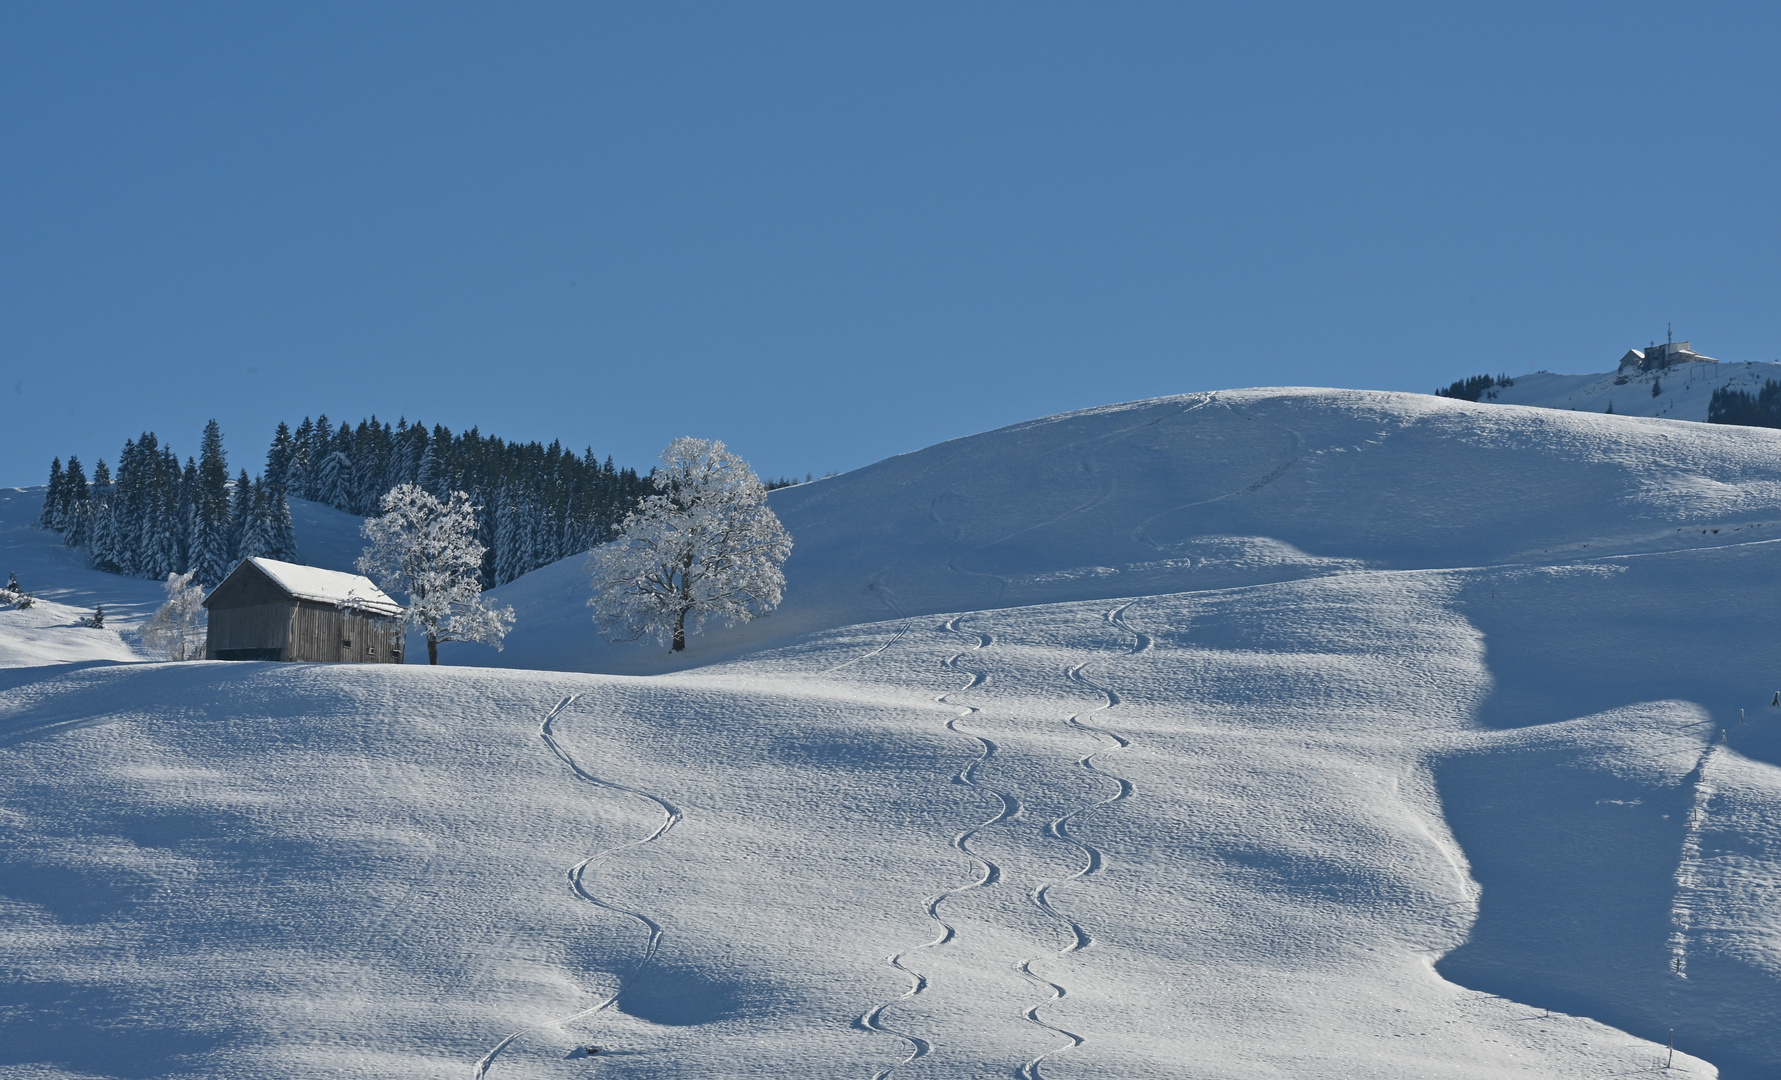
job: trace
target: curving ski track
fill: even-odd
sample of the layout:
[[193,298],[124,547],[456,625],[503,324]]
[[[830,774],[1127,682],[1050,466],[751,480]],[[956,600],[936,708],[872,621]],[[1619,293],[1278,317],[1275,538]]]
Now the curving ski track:
[[[1106,750],[1125,749],[1131,741],[1110,731],[1084,722],[1082,711],[1068,717],[1065,724],[1093,736],[1098,746],[1075,764],[1118,785],[1116,791],[1104,799],[1075,808],[1048,822],[1044,834],[1074,846],[1083,855],[1083,865],[1071,874],[1042,883],[1028,897],[1044,914],[1067,930],[1071,938],[1064,948],[1027,959],[1015,969],[1050,995],[1022,1013],[1029,1022],[1068,1041],[1027,1062],[1015,1072],[1019,1080],[1043,1080],[1041,1065],[1047,1058],[1083,1045],[1084,1036],[1047,1022],[1038,1015],[1042,1008],[1066,997],[1066,988],[1033,972],[1032,965],[1040,961],[1059,958],[1089,948],[1096,940],[1079,922],[1052,907],[1051,894],[1054,888],[1095,875],[1106,865],[1103,853],[1096,847],[1070,834],[1068,825],[1076,818],[1130,798],[1135,790],[1131,781],[1098,767],[1093,760]],[[1114,708],[1121,703],[1116,692],[1090,679],[1084,672],[1091,660],[1069,667],[1065,678],[1103,694],[1105,702],[1086,712],[1088,716]],[[1125,623],[1124,614],[1136,601],[1129,602],[1104,614],[1103,620],[1135,639],[1127,655],[1135,656],[1151,649],[1153,639]]]
[[642,955],[608,996],[591,1007],[514,1032],[503,1039],[475,1064],[473,1076],[477,1080],[483,1080],[495,1059],[513,1043],[528,1033],[573,1022],[598,1013],[616,1002],[630,981],[652,961],[658,950],[663,933],[661,926],[643,913],[600,900],[586,889],[585,878],[588,871],[618,853],[653,842],[669,832],[684,816],[671,802],[650,793],[596,777],[585,771],[556,741],[552,732],[553,723],[580,695],[570,695],[563,698],[543,719],[538,734],[554,755],[566,765],[577,778],[594,786],[637,796],[651,802],[662,811],[663,819],[648,835],[599,852],[582,860],[567,870],[567,879],[576,895],[596,906],[634,920],[646,929],[648,936]]
[[908,630],[908,623],[900,624],[890,638],[875,648],[861,655],[842,662],[832,667],[823,670],[822,674],[831,674],[884,653],[904,637]]
[[[958,833],[951,845],[982,869],[975,880],[928,897],[924,902],[925,914],[940,928],[936,938],[887,957],[886,964],[910,978],[910,988],[899,997],[875,1006],[856,1021],[856,1025],[870,1031],[893,1035],[908,1042],[911,1050],[903,1059],[874,1073],[872,1080],[884,1080],[897,1070],[930,1054],[933,1044],[917,1036],[884,1023],[883,1016],[890,1007],[920,995],[929,985],[926,975],[905,965],[904,959],[914,953],[944,945],[958,935],[956,929],[941,916],[939,906],[954,896],[998,882],[1002,875],[1001,866],[969,850],[969,842],[978,832],[1016,817],[1021,805],[1010,795],[978,781],[977,771],[996,754],[998,747],[992,740],[959,729],[959,721],[981,710],[963,705],[962,710],[945,724],[947,731],[977,741],[980,752],[953,777],[953,782],[994,797],[1000,804],[998,812],[986,821]],[[958,662],[970,653],[990,647],[995,639],[988,633],[969,633],[958,626],[964,616],[955,616],[940,627],[940,631],[975,638],[971,648],[950,656],[942,665],[969,677],[964,685],[935,699],[945,704],[950,695],[980,686],[987,681],[987,672],[963,667]]]

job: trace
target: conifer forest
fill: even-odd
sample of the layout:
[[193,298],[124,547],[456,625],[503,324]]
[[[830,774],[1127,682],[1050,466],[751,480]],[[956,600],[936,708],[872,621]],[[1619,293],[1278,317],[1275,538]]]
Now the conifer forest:
[[52,461],[41,524],[88,553],[95,567],[114,573],[155,579],[192,570],[203,584],[214,586],[242,558],[258,556],[299,562],[288,498],[308,499],[357,515],[375,514],[384,492],[410,482],[436,495],[465,490],[478,508],[479,537],[486,550],[482,572],[484,587],[499,586],[541,566],[603,543],[650,485],[647,476],[559,445],[511,442],[472,429],[455,434],[443,426],[381,422],[375,417],[334,427],[324,413],[293,428],[280,422],[257,477],[242,468],[232,480],[221,432],[214,420],[205,427],[199,454],[184,461],[151,431],[125,442],[114,472],[100,459],[89,476],[77,456]]

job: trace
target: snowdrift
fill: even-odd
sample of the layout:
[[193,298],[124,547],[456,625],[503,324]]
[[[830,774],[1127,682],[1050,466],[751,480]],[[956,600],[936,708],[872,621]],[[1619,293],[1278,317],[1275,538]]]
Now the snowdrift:
[[[1198,395],[1075,413],[955,441],[773,496],[797,543],[784,612],[693,643],[695,669],[645,676],[564,671],[254,664],[61,664],[0,671],[0,910],[0,1066],[29,1078],[146,1077],[684,1077],[1578,1077],[1657,1071],[1676,1029],[1675,1075],[1763,1080],[1781,1068],[1781,709],[1773,709],[1781,547],[1781,433],[1389,395],[1291,389]],[[501,590],[564,634],[586,623],[579,566],[558,564]],[[561,644],[540,630],[499,657],[582,667],[656,664],[656,648]]]

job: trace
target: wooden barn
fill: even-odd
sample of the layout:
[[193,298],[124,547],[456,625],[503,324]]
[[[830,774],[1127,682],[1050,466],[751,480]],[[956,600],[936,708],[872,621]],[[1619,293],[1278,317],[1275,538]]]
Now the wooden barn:
[[366,577],[261,558],[244,559],[203,602],[208,611],[207,659],[387,663],[403,663],[404,637],[399,618],[403,609]]

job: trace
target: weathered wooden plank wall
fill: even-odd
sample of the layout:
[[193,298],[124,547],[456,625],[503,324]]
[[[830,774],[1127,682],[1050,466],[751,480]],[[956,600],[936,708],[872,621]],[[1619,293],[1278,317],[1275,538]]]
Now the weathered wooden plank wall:
[[282,649],[286,661],[402,663],[403,634],[394,619],[345,612],[334,606],[305,600],[237,608],[213,608],[210,612],[206,657],[214,660],[220,651],[242,649]]
[[211,609],[209,613],[206,658],[215,659],[220,650],[288,648],[291,602],[282,603],[260,604],[246,607]]

